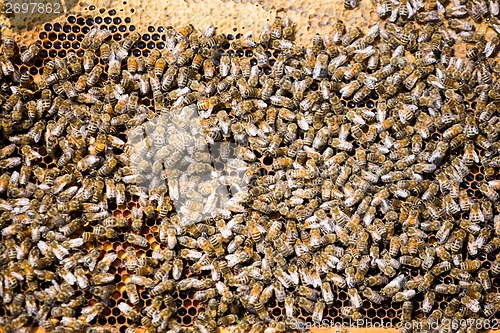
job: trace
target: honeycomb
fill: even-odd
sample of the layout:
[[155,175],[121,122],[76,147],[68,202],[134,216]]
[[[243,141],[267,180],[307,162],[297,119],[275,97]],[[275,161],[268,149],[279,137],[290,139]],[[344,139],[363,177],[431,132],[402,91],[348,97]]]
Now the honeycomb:
[[[17,58],[15,64],[21,73],[28,70],[35,82],[41,78],[43,66],[48,59],[65,57],[68,51],[76,50],[78,57],[83,55],[81,44],[85,34],[96,24],[112,32],[111,40],[120,41],[131,32],[139,28],[134,25],[130,17],[123,17],[115,10],[99,9],[92,5],[88,7],[89,14],[84,16],[69,15],[64,22],[45,23],[37,37],[43,41],[41,51],[33,66],[26,66]],[[91,325],[123,333],[134,323],[123,316],[117,306],[120,300],[130,300],[125,288],[133,273],[124,266],[127,248],[132,247],[136,250],[137,257],[151,257],[154,251],[163,248],[156,238],[158,232],[159,222],[157,218],[148,218],[139,232],[149,241],[149,247],[144,249],[132,245],[126,242],[123,235],[118,235],[118,241],[111,242],[103,238],[97,238],[96,243],[101,252],[100,259],[107,253],[116,253],[117,257],[110,267],[108,272],[115,275],[114,281],[108,285],[111,296],[101,315],[91,321]],[[359,312],[370,320],[373,325],[382,324],[395,327],[401,322],[402,303],[386,301],[379,305],[365,300]],[[197,315],[205,310],[201,302],[194,300],[194,293],[174,291],[172,295],[178,308],[174,318],[180,325],[189,326]],[[153,49],[165,49],[165,26],[148,26],[130,53],[136,56],[148,56]],[[481,200],[484,196],[479,189],[480,184],[500,178],[499,168],[486,168],[479,164],[460,186],[471,196]],[[346,291],[334,291],[335,302],[325,313],[325,319],[335,323],[346,323],[350,320],[339,314],[339,309],[349,305],[349,298]],[[377,108],[378,96],[373,92],[367,99],[357,103],[342,99],[342,104],[350,110],[365,109],[373,110]],[[130,202],[118,206],[111,204],[109,208],[114,216],[130,218],[134,207],[138,206],[138,198],[133,198]],[[273,318],[279,321],[284,319],[284,304],[271,299],[267,305],[269,311]],[[257,61],[251,50],[239,49],[230,49],[229,45],[221,51],[240,57],[250,58],[254,65]],[[142,309],[151,305],[152,297],[139,285],[138,290],[140,297],[137,308]],[[47,156],[43,146],[39,146],[37,151],[44,156],[40,165],[45,168],[57,167],[56,161]],[[99,298],[87,291],[76,289],[75,297],[83,296],[90,306],[99,302]],[[262,166],[260,174],[265,175],[272,171],[273,158],[259,156]],[[415,319],[424,317],[421,307],[423,296],[419,295],[412,300]],[[481,267],[488,270],[496,257],[493,253],[488,255],[480,253],[477,258],[481,261]],[[408,267],[401,269],[404,275],[417,279],[425,274],[424,270]],[[452,297],[436,294],[436,307],[444,310]],[[438,277],[436,283],[453,284],[457,281],[451,275],[445,274]],[[314,14],[307,17],[314,22],[319,21],[318,25],[312,24],[313,28],[328,25],[323,15],[320,20]],[[479,114],[474,101],[465,102],[467,113]],[[297,317],[311,324],[311,314],[302,309]],[[270,66],[274,64],[280,51],[268,52]],[[142,99],[145,106],[153,106],[153,96],[149,95]],[[500,277],[493,277],[494,292],[499,292]],[[239,40],[243,33],[235,33],[227,36],[229,40]],[[440,140],[442,133],[436,130],[431,136],[436,142]],[[0,316],[7,318],[9,314],[5,312],[5,308],[0,308]],[[20,289],[13,292],[26,291],[27,285],[20,284]],[[469,215],[465,213],[454,218],[468,219]],[[190,275],[186,266],[181,279]],[[451,150],[451,155],[462,157],[460,152]],[[271,74],[271,67],[263,68],[266,75]],[[231,313],[237,313],[238,309],[230,309]],[[95,223],[91,223],[85,227],[94,227]],[[494,317],[500,320],[500,312]],[[24,51],[27,47],[23,46],[20,51]],[[479,158],[482,152],[478,150]]]

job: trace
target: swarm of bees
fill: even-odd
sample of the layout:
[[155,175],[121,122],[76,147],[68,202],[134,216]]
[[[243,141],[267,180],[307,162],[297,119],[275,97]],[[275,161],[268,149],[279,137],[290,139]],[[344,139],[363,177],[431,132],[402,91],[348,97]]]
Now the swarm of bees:
[[[128,333],[144,328],[147,332],[213,332],[219,326],[236,325],[236,332],[285,332],[307,326],[305,320],[321,323],[342,292],[349,300],[337,311],[342,318],[356,320],[366,317],[365,304],[399,304],[401,322],[419,322],[430,331],[446,331],[438,325],[442,318],[473,319],[479,324],[498,316],[500,301],[496,280],[500,270],[500,196],[499,85],[497,60],[498,36],[488,38],[476,32],[473,24],[485,19],[498,34],[498,2],[478,0],[443,4],[435,0],[380,1],[377,13],[388,21],[374,24],[366,34],[337,20],[330,35],[315,35],[310,48],[293,43],[294,24],[279,17],[256,37],[249,34],[233,39],[210,26],[203,33],[190,26],[165,31],[165,48],[139,57],[131,52],[142,36],[134,31],[114,42],[110,31],[94,25],[82,41],[83,56],[71,51],[64,58],[44,59],[42,75],[35,79],[17,63],[29,65],[39,57],[40,42],[21,49],[11,37],[2,41],[0,57],[0,230],[0,286],[1,324],[6,331],[26,332],[39,325],[49,332],[101,332],[95,321],[104,314],[117,283],[114,264],[129,275],[116,309],[129,321]],[[172,294],[185,291],[206,307],[185,328],[175,320],[178,307]],[[109,241],[123,242],[124,254],[119,260],[116,248],[104,253],[98,244]],[[267,307],[272,302],[283,305],[283,315],[276,319]],[[456,43],[467,43],[466,58],[455,54]],[[143,231],[147,220],[158,225],[146,238]],[[480,324],[453,330],[472,333]],[[347,1],[346,8],[356,7],[356,1]],[[117,213],[128,207],[131,215]],[[438,306],[438,300],[445,300],[447,307]]]

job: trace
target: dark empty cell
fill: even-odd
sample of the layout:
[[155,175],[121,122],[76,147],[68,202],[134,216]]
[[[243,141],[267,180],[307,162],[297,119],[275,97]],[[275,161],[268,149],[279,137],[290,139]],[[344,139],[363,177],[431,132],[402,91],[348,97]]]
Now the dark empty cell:
[[243,57],[244,55],[244,51],[240,49],[236,51],[236,55],[239,57]]
[[272,165],[273,161],[273,158],[269,156],[266,156],[263,160],[264,165]]
[[335,300],[333,305],[335,306],[333,307],[340,308],[343,306],[343,302],[339,300]]
[[89,17],[89,18],[86,19],[86,25],[90,26],[94,25],[94,19]]
[[480,187],[479,186],[477,182],[472,182],[471,184],[471,188],[475,190],[476,190]]
[[367,107],[369,108],[373,108],[374,106],[374,102],[372,100],[368,100],[366,104]]
[[109,298],[107,302],[108,306],[112,309],[113,308],[116,306],[116,301],[114,299],[110,298]]
[[337,310],[333,308],[331,308],[327,310],[327,315],[333,318],[334,316],[335,318],[338,314]]
[[[496,259],[496,255],[494,253],[490,253],[487,255],[487,259],[490,261],[494,261]],[[480,255],[484,255],[484,253],[480,253]],[[485,259],[480,259],[483,260]]]
[[253,57],[253,52],[250,50],[246,50],[245,52],[245,56],[248,57]]
[[153,41],[157,41],[160,40],[160,35],[156,33],[155,33],[151,35],[151,37]]
[[466,176],[466,180],[472,182],[474,179],[474,175],[471,173]]
[[488,261],[486,261],[482,263],[482,267],[486,269],[489,269],[491,267],[491,263]]
[[118,28],[119,31],[121,32],[125,32],[127,29],[128,28],[124,25],[120,25]]
[[253,66],[257,65],[257,60],[253,58],[250,60],[250,64]]
[[381,318],[386,316],[386,310],[384,309],[378,309],[377,312],[377,316]]
[[72,15],[71,15],[67,17],[67,22],[72,24],[76,22],[76,17]]
[[224,169],[224,164],[219,162],[217,162],[216,164],[215,162],[214,168],[218,171],[220,171]]
[[461,182],[460,184],[460,188],[461,187],[465,189],[468,189],[469,187],[469,183],[464,181],[465,182]]
[[[66,51],[64,50],[62,50],[58,52],[58,57],[62,58],[66,57]],[[69,41],[68,43],[67,41],[68,45],[67,47],[65,46],[64,45],[66,45],[67,44],[63,44],[63,45],[64,48],[69,48]]]
[[136,29],[135,25],[131,25],[129,28],[130,31],[135,31]]
[[474,191],[470,189],[468,190],[467,191],[468,196],[472,197],[473,195],[474,197]]
[[53,33],[49,33],[48,38],[50,41],[54,41],[57,40],[57,34],[56,34],[52,32]]
[[123,316],[121,315],[117,317],[117,322],[120,324],[124,324],[126,322],[126,318]]
[[150,41],[147,45],[148,49],[152,49],[151,50],[155,48],[155,43],[151,41],[151,43]]
[[[390,318],[392,318],[396,316],[396,312],[392,309],[388,309],[387,312],[387,316]],[[373,310],[374,315],[370,315],[370,310],[372,310],[371,308],[367,313],[369,317],[371,317],[375,316],[375,310]]]
[[120,34],[114,34],[113,36],[113,40],[118,41],[122,39],[122,35]]
[[119,316],[121,312],[120,311],[118,308],[113,308],[112,310],[112,314],[115,316]]
[[187,310],[184,308],[179,308],[177,312],[177,313],[179,316],[183,316],[187,314]]
[[197,312],[196,308],[192,307],[191,306],[188,310],[188,314],[191,316],[195,316]]
[[159,49],[164,49],[165,47],[165,43],[163,42],[159,42],[158,44],[157,42],[156,48]]
[[175,302],[178,308],[179,307],[182,305],[182,301],[180,300],[176,300]]
[[[149,56],[150,52],[150,50],[146,49],[142,51],[142,55],[145,57]],[[147,99],[143,101],[144,104],[149,105],[149,99],[148,101]]]
[[417,276],[419,274],[419,270],[416,268],[412,268],[411,271],[410,270],[412,276]]
[[[353,146],[355,149],[360,147],[361,144],[359,143],[361,142],[355,141],[353,142]],[[352,152],[355,154],[355,151]]]
[[57,51],[53,50],[49,51],[49,56],[52,57],[56,57],[57,55]]
[[98,318],[95,318],[88,323],[93,326],[96,325],[97,321]]
[[58,41],[57,40],[54,44],[54,48],[57,49],[61,49],[62,45],[62,43]]
[[124,22],[128,24],[129,23],[131,22],[131,18],[130,17],[126,17],[124,20]]
[[108,317],[108,324],[113,325],[117,324],[116,323],[116,321],[115,317]]
[[67,36],[67,37],[69,41],[74,41],[76,39],[76,35],[72,33]]
[[63,29],[63,32],[67,33],[71,32],[71,25],[64,25],[62,31]]
[[66,40],[67,36],[65,33],[62,33],[58,34],[58,38],[61,42],[62,41]]
[[80,27],[76,25],[72,26],[72,30],[75,34],[76,33],[80,32]]
[[476,174],[475,177],[476,181],[482,181],[484,180],[484,176],[481,174]]
[[347,107],[350,108],[354,108],[355,107],[355,103],[353,101],[349,101],[347,104]]
[[117,12],[116,11],[115,9],[112,9],[108,11],[108,14],[111,16],[115,16]]
[[112,33],[116,33],[118,30],[118,29],[115,25],[111,25],[109,28],[109,29]]
[[273,55],[274,58],[277,58],[280,54],[281,53],[277,50],[275,51],[274,51],[272,55]]
[[439,133],[435,133],[433,134],[432,134],[431,138],[436,141],[440,140],[440,135]]
[[84,28],[83,26],[81,30],[83,34],[87,34],[90,30],[90,28],[86,26]]
[[53,44],[49,41],[44,41],[42,45],[43,47],[43,48],[47,49],[51,49]]
[[112,22],[112,19],[110,17],[106,17],[102,20],[104,20],[104,23],[109,24],[113,23]]
[[265,75],[270,75],[272,73],[272,69],[269,67],[265,67],[264,70],[263,69]]
[[137,43],[137,47],[141,49],[144,49],[146,47],[146,43],[142,42],[144,41],[140,41]]
[[116,16],[113,20],[113,23],[117,25],[121,23],[122,22],[121,18],[117,17]]
[[342,300],[346,300],[347,298],[347,294],[345,292],[341,291],[340,291],[338,295],[338,299],[342,301]]
[[102,317],[98,319],[99,326],[100,325],[106,325],[107,323],[107,321],[105,317]]
[[53,29],[53,28],[52,24],[48,23],[47,22],[44,26],[44,30],[48,32],[48,31],[52,31]]
[[125,333],[127,330],[127,326],[121,326],[120,329],[120,333]]
[[275,316],[277,316],[281,315],[281,309],[279,308],[275,308],[272,310],[272,314]]
[[480,199],[482,199],[484,195],[483,194],[482,192],[478,191],[476,191],[475,194],[475,198]]
[[364,107],[365,105],[365,103],[363,102],[358,102],[357,105],[357,107]]
[[228,50],[227,53],[230,57],[234,57],[235,56],[235,52],[232,50]]
[[99,16],[96,16],[94,20],[96,24],[101,24],[103,22],[103,18]]
[[82,26],[85,25],[85,19],[81,17],[77,18],[76,22],[77,24]]
[[445,277],[444,279],[444,283],[447,284],[451,284],[453,283],[453,279],[450,277]]
[[[78,49],[80,48],[80,44],[77,40],[77,42],[73,42],[72,44],[72,48],[74,49]],[[84,53],[83,49],[82,51],[78,51],[77,54],[80,57],[82,57]]]
[[38,71],[36,67],[32,67],[31,69],[30,67],[30,73],[31,75],[35,75],[38,74]]
[[191,317],[187,316],[182,319],[183,324],[187,325],[191,324]]
[[148,34],[143,34],[142,39],[145,41],[149,41],[150,39],[150,35]]
[[63,29],[62,28],[61,24],[57,23],[56,22],[53,26],[53,30],[57,32],[59,32]]
[[269,65],[271,66],[275,66],[274,65],[276,61],[275,59],[270,59],[269,61]]

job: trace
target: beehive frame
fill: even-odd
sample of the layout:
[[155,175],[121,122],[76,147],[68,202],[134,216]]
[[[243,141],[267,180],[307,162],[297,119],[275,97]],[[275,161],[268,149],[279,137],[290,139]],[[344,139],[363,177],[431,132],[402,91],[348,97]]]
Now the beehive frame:
[[[76,15],[69,15],[65,23],[46,23],[39,34],[39,38],[44,40],[43,49],[40,54],[41,58],[58,56],[63,58],[66,49],[77,48],[86,30],[90,29],[89,25],[96,23],[111,30],[114,34],[112,38],[119,41],[121,35],[134,30],[134,25],[129,25],[132,20],[125,18],[120,18],[115,11],[111,10],[92,17],[80,17]],[[142,35],[142,40],[132,52],[146,56],[155,47],[161,48],[163,30],[159,27],[149,27],[148,32]],[[482,195],[478,188],[478,182],[496,178],[480,166],[468,176],[462,187],[467,190],[469,195],[480,199]],[[177,295],[179,321],[184,324],[189,325],[192,319],[198,312],[199,304],[190,301],[190,295]],[[389,309],[391,305],[383,304],[381,308],[371,308],[365,312],[370,318],[379,317],[381,321],[390,322],[393,326],[398,323],[398,307]],[[111,309],[116,302],[110,299],[110,309],[103,311],[104,317],[97,319],[97,324],[126,327],[128,323],[126,319],[117,312]],[[116,273],[116,288],[112,291],[113,299],[124,297],[124,285],[127,281],[128,276],[123,268],[109,268],[112,272]],[[101,248],[105,251],[113,249],[118,253],[118,258],[114,264],[118,267],[120,266],[125,247],[117,242],[103,242]],[[114,209],[113,214],[128,217],[130,210],[134,204],[133,200],[125,206]],[[348,108],[352,109],[366,105],[369,109],[376,107],[376,100],[371,100],[357,105],[349,101],[344,102]],[[149,234],[157,231],[153,220],[148,220],[143,234]],[[279,303],[274,307],[270,305],[270,312],[279,319],[281,311]],[[495,258],[482,257],[482,267],[489,268],[490,262]],[[252,52],[235,50],[235,54],[239,56],[252,56]],[[156,249],[159,245],[153,241],[154,237],[149,237],[152,250]],[[475,112],[475,105],[466,103],[468,112]],[[434,140],[439,140],[441,133],[437,131],[431,135]],[[336,318],[338,314],[335,309],[330,309],[329,316]],[[35,77],[40,73],[34,68],[29,68],[30,73]],[[144,304],[148,305],[148,295],[140,295]],[[500,287],[500,280],[497,276],[493,281],[496,288]],[[348,298],[342,291],[337,298],[342,301]],[[453,279],[445,276],[443,283],[452,283]],[[54,162],[47,159],[43,159],[47,166]],[[415,276],[420,273],[409,271],[410,275]],[[41,68],[42,63],[35,63],[36,67]],[[24,68],[21,63],[16,63],[20,68]],[[93,301],[92,296],[89,300],[90,305]],[[340,304],[335,304],[336,308],[340,308]],[[270,165],[263,160],[264,165]],[[304,318],[308,317],[304,313]]]

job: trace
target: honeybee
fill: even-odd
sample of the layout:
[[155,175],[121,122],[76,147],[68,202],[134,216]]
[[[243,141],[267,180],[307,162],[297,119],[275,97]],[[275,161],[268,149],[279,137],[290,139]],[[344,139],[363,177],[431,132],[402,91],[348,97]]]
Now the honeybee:
[[32,44],[20,55],[20,60],[24,63],[26,63],[33,59],[36,55],[37,56],[40,50],[40,44],[41,43],[37,42]]
[[135,284],[127,284],[127,285],[125,288],[129,300],[133,305],[137,305],[138,304],[140,300],[139,295],[137,291],[137,288]]
[[132,307],[128,304],[124,302],[122,302],[117,305],[118,308],[125,317],[133,321],[134,322],[138,322],[140,319],[141,318],[139,313]]
[[137,234],[129,233],[125,236],[126,241],[131,243],[140,247],[148,247],[149,245],[149,244],[146,238]]
[[105,306],[104,304],[99,302],[93,305],[82,308],[81,311],[82,316],[85,316],[85,321],[86,319],[87,323],[91,322],[94,318],[101,314],[102,311],[104,310]]

